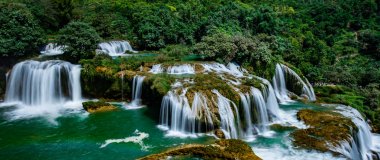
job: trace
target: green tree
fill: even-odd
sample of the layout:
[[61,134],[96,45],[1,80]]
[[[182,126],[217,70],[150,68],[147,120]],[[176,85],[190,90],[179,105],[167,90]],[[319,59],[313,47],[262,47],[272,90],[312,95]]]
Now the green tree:
[[97,32],[96,32],[94,28],[86,23],[80,22],[71,22],[59,31],[59,35],[57,39],[57,44],[68,46],[65,50],[64,56],[73,61],[77,61],[83,58],[92,58],[95,54],[95,49],[97,48],[97,44],[101,41],[101,39]]
[[0,56],[21,56],[26,54],[37,53],[38,51],[38,46],[42,45],[43,39],[43,33],[41,28],[39,27],[30,11],[23,5],[18,3],[0,3]]

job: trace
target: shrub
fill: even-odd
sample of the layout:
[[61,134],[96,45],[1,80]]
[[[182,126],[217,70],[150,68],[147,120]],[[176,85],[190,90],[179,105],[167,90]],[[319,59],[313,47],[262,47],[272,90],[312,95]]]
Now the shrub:
[[42,44],[43,40],[43,34],[42,30],[38,25],[33,16],[30,12],[24,5],[16,3],[0,3],[0,56],[20,56],[26,53],[38,53],[38,46]]
[[79,60],[79,59],[92,58],[95,54],[95,49],[97,48],[97,44],[101,41],[100,37],[93,27],[92,27],[86,23],[80,22],[71,22],[59,31],[59,35],[57,39],[57,43],[61,45],[65,45],[68,46],[65,50],[65,54],[64,52],[65,57],[68,57],[68,60],[75,61],[75,62]]

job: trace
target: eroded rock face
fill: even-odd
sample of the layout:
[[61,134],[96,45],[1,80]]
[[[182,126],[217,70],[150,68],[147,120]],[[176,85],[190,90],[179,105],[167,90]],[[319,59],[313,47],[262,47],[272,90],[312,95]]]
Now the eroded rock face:
[[309,109],[300,110],[297,114],[297,118],[303,121],[306,125],[310,126],[310,128],[297,130],[290,135],[294,138],[293,142],[295,146],[304,148],[308,149],[312,149],[324,152],[329,151],[334,152],[329,148],[332,146],[337,146],[340,142],[344,141],[348,141],[352,133],[352,130],[357,130],[355,124],[349,119],[338,113],[327,111],[314,111]]
[[262,160],[257,156],[256,156],[249,145],[244,142],[240,140],[231,139],[229,140],[219,140],[212,144],[208,145],[193,144],[189,144],[177,147],[158,154],[153,154],[139,159],[142,160],[148,160],[167,159],[169,156],[181,159],[182,158],[191,158],[214,159],[229,159],[252,160]]

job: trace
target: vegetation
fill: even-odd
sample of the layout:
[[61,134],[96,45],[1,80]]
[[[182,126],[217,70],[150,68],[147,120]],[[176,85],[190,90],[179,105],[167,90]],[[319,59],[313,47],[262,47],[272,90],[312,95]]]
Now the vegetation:
[[29,9],[22,4],[16,3],[6,3],[0,2],[0,57],[12,57],[23,56],[26,54],[30,54],[38,51],[38,47],[42,44],[43,40],[43,32],[41,28],[31,13]]
[[116,107],[110,104],[103,101],[96,101],[98,102],[92,101],[89,101],[81,103],[83,104],[83,108],[88,112],[92,113],[96,112],[107,111],[116,109]]
[[92,58],[95,54],[95,49],[97,48],[97,44],[100,42],[101,38],[93,28],[93,27],[85,23],[81,22],[70,22],[70,23],[60,30],[59,33],[57,40],[57,44],[66,46],[65,51],[66,57],[70,57],[69,60],[76,62],[80,60],[81,59]]
[[[82,60],[93,58],[96,45],[101,39],[105,40],[126,39],[138,50],[147,50],[154,53],[159,53],[157,57],[143,58],[117,59],[115,64],[107,58],[93,61],[105,63],[98,70],[107,73],[105,77],[113,76],[120,71],[126,69],[135,71],[144,63],[187,60],[183,57],[196,55],[203,60],[213,60],[225,63],[232,61],[237,63],[257,75],[268,79],[272,77],[275,64],[279,62],[291,64],[301,72],[314,85],[332,84],[345,86],[351,89],[349,94],[344,93],[333,96],[329,99],[325,98],[320,101],[343,103],[349,104],[358,109],[375,124],[379,124],[380,96],[380,2],[373,0],[326,0],[322,1],[276,0],[243,0],[239,1],[221,0],[217,1],[183,0],[170,1],[158,0],[154,1],[142,0],[117,0],[113,1],[97,0],[85,0],[81,1],[67,0],[4,0],[0,5],[0,57],[12,57],[23,59],[25,55],[38,54],[38,50],[44,41],[55,42],[68,46],[64,58],[75,63],[82,59],[81,65],[93,60]],[[87,78],[96,74],[96,67],[84,66]],[[157,91],[162,93],[168,89],[166,82],[160,82],[156,79],[155,85],[160,84]]]
[[141,160],[165,159],[169,156],[181,159],[184,158],[191,158],[214,159],[230,159],[253,160],[260,160],[260,158],[254,154],[250,146],[244,142],[240,140],[231,139],[229,140],[219,140],[214,143],[209,145],[191,144],[180,146],[161,153],[147,156],[140,159]]
[[309,109],[300,110],[297,114],[297,119],[304,121],[306,125],[310,126],[310,128],[297,130],[290,135],[294,138],[293,143],[297,146],[309,149],[313,149],[324,152],[330,151],[330,145],[336,146],[340,144],[341,141],[348,141],[352,135],[352,131],[355,132],[357,131],[355,124],[348,118],[336,113],[328,111],[314,111]]

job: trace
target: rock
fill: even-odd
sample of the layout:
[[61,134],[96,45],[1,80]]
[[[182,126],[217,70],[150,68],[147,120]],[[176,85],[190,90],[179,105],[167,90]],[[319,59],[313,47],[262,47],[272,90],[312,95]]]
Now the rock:
[[274,124],[270,126],[270,129],[277,132],[291,131],[297,129],[297,127],[293,126],[284,126],[280,124]]
[[297,130],[290,135],[294,138],[293,144],[296,146],[308,149],[312,149],[324,152],[329,151],[334,152],[329,149],[331,145],[335,146],[340,144],[339,143],[345,140],[348,140],[351,135],[351,129],[357,130],[355,125],[349,118],[345,117],[340,114],[334,112],[328,111],[314,111],[309,109],[300,110],[297,114],[297,119],[304,121],[306,125],[310,126],[309,128]]
[[87,101],[89,102],[84,102],[82,103],[83,107],[87,112],[91,113],[98,112],[102,112],[106,111],[115,110],[116,108],[116,107],[110,104],[103,101],[93,102],[95,101]]
[[169,157],[174,157],[179,159],[184,158],[189,158],[214,159],[230,159],[253,160],[262,160],[257,156],[256,156],[250,146],[241,140],[230,139],[228,140],[219,140],[212,144],[207,145],[195,144],[189,144],[173,148],[158,154],[149,155],[138,160],[149,160],[166,159]]
[[220,129],[216,129],[214,132],[214,133],[216,136],[217,137],[221,139],[225,139],[225,137],[224,132]]

